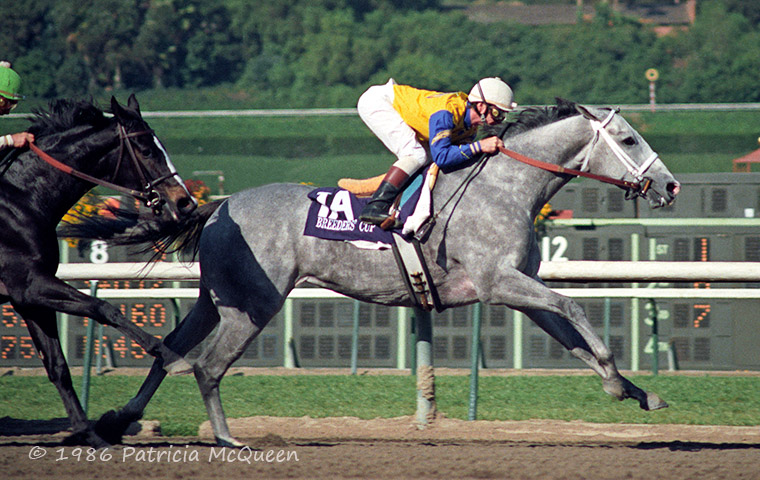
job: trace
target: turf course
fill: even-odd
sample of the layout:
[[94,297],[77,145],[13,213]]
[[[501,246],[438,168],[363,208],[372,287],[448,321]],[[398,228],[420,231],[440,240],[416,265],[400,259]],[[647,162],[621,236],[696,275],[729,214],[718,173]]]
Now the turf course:
[[[643,412],[634,401],[619,402],[603,393],[597,376],[485,376],[480,378],[478,420],[516,420],[539,419],[577,420],[604,423],[735,425],[739,426],[756,425],[760,414],[760,376],[661,376],[635,375],[631,379],[643,388],[656,392],[670,403],[670,408],[654,412]],[[299,417],[355,416],[361,418],[387,418],[415,414],[415,378],[408,375],[370,375],[348,376],[335,375],[253,376],[231,375],[224,379],[221,386],[225,410],[230,418],[261,415]],[[145,419],[159,420],[164,436],[196,435],[199,424],[208,419],[193,376],[168,377],[146,410]],[[15,419],[37,420],[66,417],[55,387],[43,376],[2,376],[0,380],[0,418],[8,416]],[[125,404],[138,389],[144,378],[133,376],[103,376],[92,379],[89,416],[94,419],[107,410]],[[438,409],[450,418],[467,419],[469,376],[440,376],[435,380]],[[74,385],[81,385],[81,378],[75,378]]]

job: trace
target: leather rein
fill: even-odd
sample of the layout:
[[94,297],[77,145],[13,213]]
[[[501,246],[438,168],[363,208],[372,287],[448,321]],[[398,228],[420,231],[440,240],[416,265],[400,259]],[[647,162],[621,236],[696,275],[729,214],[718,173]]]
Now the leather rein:
[[599,175],[575,169],[567,168],[551,163],[538,160],[507,149],[499,146],[499,151],[513,159],[531,166],[555,173],[565,174],[583,177],[618,186],[623,188],[636,195],[645,195],[651,185],[651,179],[644,179],[644,184],[622,180],[607,176]]
[[164,201],[155,187],[177,174],[171,173],[150,181],[146,180],[146,170],[135,153],[130,138],[142,135],[153,135],[152,130],[127,133],[123,125],[119,124],[118,128],[120,141],[119,152],[119,159],[112,177],[116,176],[121,165],[125,147],[135,167],[141,182],[144,186],[142,191],[129,188],[89,175],[61,162],[42,150],[33,142],[29,142],[30,149],[45,162],[57,169],[67,174],[94,184],[105,187],[130,196],[141,201],[155,213],[160,214]]
[[[590,119],[591,124],[594,134],[590,147],[586,154],[581,169],[573,169],[531,158],[499,146],[500,152],[520,162],[548,171],[557,173],[583,177],[618,186],[627,190],[626,198],[632,198],[636,196],[644,196],[651,186],[652,180],[644,176],[649,167],[660,157],[654,152],[642,165],[637,165],[630,157],[612,138],[606,130],[606,128],[618,111],[612,109],[609,114],[604,120]],[[601,138],[609,147],[615,156],[637,181],[633,182],[602,175],[597,175],[583,170],[587,168],[591,151]]]

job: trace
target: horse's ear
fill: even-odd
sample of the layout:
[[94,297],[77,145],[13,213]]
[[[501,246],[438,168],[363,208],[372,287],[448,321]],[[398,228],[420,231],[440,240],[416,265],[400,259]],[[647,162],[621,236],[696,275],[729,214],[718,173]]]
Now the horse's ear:
[[120,117],[122,116],[123,108],[118,102],[114,96],[112,96],[111,99],[111,111],[116,117]]
[[572,108],[574,108],[577,104],[578,103],[563,98],[561,97],[555,97],[555,100],[558,106],[562,107],[565,106]]
[[132,109],[138,113],[139,114],[140,113],[140,109],[139,104],[134,93],[131,93],[128,99],[128,104],[127,102],[128,107]]
[[581,105],[576,105],[575,107],[578,112],[585,118],[589,120],[594,120],[598,121],[600,120],[585,107]]

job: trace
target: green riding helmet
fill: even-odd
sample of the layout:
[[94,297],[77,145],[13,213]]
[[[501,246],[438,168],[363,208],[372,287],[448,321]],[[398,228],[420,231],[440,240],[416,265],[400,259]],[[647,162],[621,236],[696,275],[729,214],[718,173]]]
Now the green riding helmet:
[[25,98],[19,93],[21,85],[21,78],[14,70],[10,68],[6,62],[0,62],[0,96],[10,100],[17,101]]

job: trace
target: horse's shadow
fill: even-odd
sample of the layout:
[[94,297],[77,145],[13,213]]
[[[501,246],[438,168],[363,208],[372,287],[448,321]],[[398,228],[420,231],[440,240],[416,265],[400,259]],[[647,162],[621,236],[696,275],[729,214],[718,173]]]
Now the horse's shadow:
[[643,442],[633,446],[633,448],[645,450],[667,449],[671,451],[680,451],[695,452],[703,450],[760,450],[760,444],[756,443],[728,443],[680,441],[671,441],[669,442]]
[[18,419],[7,416],[0,418],[0,436],[44,435],[51,435],[70,431],[70,421],[67,417],[39,420],[40,419],[30,420]]

